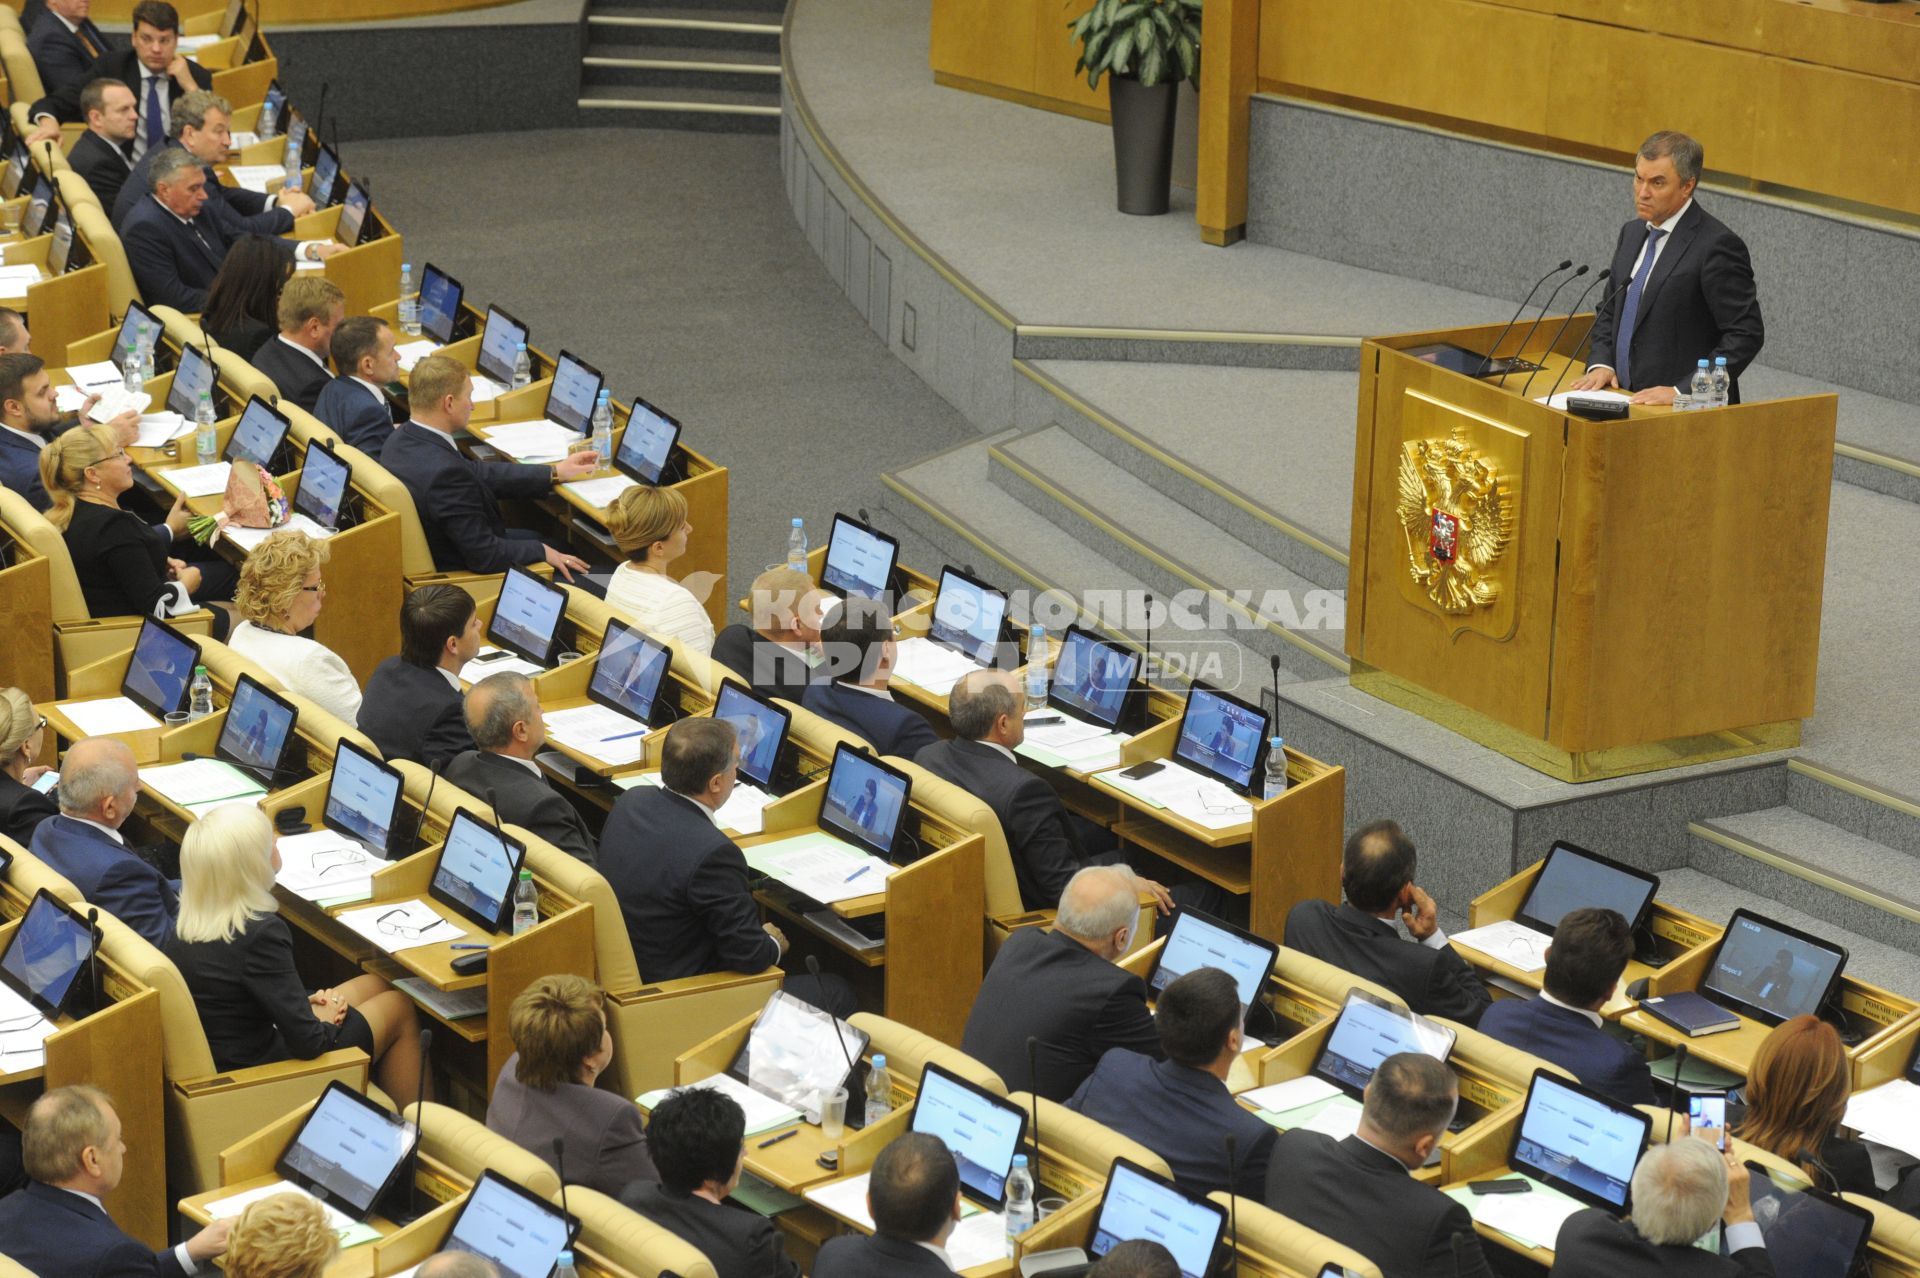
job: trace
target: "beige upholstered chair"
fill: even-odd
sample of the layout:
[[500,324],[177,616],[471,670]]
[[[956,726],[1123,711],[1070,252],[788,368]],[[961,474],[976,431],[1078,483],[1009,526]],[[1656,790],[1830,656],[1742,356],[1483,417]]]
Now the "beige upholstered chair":
[[[581,1220],[580,1244],[611,1261],[638,1278],[657,1278],[664,1272],[684,1278],[716,1278],[716,1271],[704,1254],[678,1236],[608,1196],[586,1187],[568,1186],[565,1206]],[[558,1193],[549,1197],[559,1203]]]
[[862,1011],[849,1019],[849,1024],[867,1033],[871,1039],[870,1051],[887,1055],[889,1072],[896,1086],[903,1084],[910,1091],[916,1089],[923,1069],[929,1063],[937,1064],[948,1071],[997,1095],[1007,1096],[1006,1085],[997,1074],[980,1062],[928,1035],[895,1021]]

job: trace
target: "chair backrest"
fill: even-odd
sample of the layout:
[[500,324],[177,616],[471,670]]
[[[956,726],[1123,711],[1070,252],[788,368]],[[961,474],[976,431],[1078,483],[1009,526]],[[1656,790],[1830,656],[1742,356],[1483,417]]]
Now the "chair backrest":
[[924,1033],[882,1016],[862,1012],[854,1015],[847,1023],[871,1035],[870,1052],[886,1054],[893,1079],[916,1086],[926,1064],[932,1063],[999,1096],[1007,1096],[1007,1088],[998,1075],[979,1061]]
[[1024,912],[1008,841],[993,810],[983,799],[908,760],[891,756],[887,761],[910,775],[912,802],[935,811],[966,834],[980,833],[985,843],[985,898],[987,915],[1004,918]]
[[80,204],[71,209],[76,229],[95,260],[107,269],[108,308],[115,315],[124,315],[133,302],[141,300],[123,245],[107,217],[97,203],[92,205]]
[[1325,1264],[1336,1262],[1357,1278],[1382,1278],[1379,1267],[1362,1255],[1253,1200],[1242,1198],[1235,1204],[1228,1194],[1216,1192],[1209,1195],[1209,1200],[1233,1211],[1238,1231],[1238,1242],[1248,1249],[1270,1257],[1301,1273],[1317,1275]]
[[11,854],[12,860],[7,871],[8,880],[21,896],[31,899],[39,890],[44,889],[63,902],[77,905],[83,903],[83,897],[78,888],[22,845],[0,836],[0,848]]
[[1283,945],[1278,953],[1273,974],[1284,982],[1312,992],[1338,1009],[1350,989],[1359,988],[1397,1004],[1404,1004],[1404,1000],[1387,988],[1334,965]]
[[671,1273],[683,1278],[717,1278],[715,1268],[703,1253],[680,1237],[606,1195],[587,1187],[568,1185],[566,1206],[581,1221],[580,1242],[638,1278],[658,1278],[661,1273]]
[[422,1155],[439,1160],[466,1181],[477,1180],[483,1170],[490,1168],[543,1198],[557,1199],[559,1179],[550,1166],[539,1157],[460,1112],[430,1101],[423,1105],[408,1106],[403,1113],[418,1125]]
[[401,524],[401,570],[403,577],[416,578],[434,574],[436,568],[417,508],[407,487],[374,458],[342,444],[336,451],[352,465],[354,482],[380,506],[398,516]]
[[175,965],[159,950],[112,916],[101,914],[99,921],[102,932],[101,951],[135,979],[160,995],[163,1071],[169,1081],[205,1078],[215,1072],[214,1060],[192,995]]
[[38,70],[24,37],[18,29],[10,30],[0,26],[0,64],[4,66],[13,100],[31,103],[45,96],[45,90]]
[[243,404],[251,396],[257,395],[272,404],[278,399],[278,391],[270,379],[237,354],[209,341],[208,336],[195,319],[171,307],[156,305],[151,311],[161,322],[167,337],[179,346],[191,346],[205,351],[211,344],[217,379],[235,393],[237,402]]
[[[1044,1147],[1088,1169],[1104,1175],[1116,1157],[1123,1157],[1162,1176],[1173,1177],[1170,1168],[1157,1153],[1104,1125],[1045,1098],[1038,1098],[1039,1129]],[[1028,1092],[1017,1092],[1008,1098],[1032,1115],[1036,1099]]]
[[91,616],[62,533],[52,525],[22,496],[5,487],[0,487],[0,521],[16,541],[30,548],[34,554],[49,561],[52,619],[57,624],[90,620]]
[[62,202],[70,209],[86,205],[96,209],[103,209],[96,194],[83,176],[67,166],[54,175],[55,184]]

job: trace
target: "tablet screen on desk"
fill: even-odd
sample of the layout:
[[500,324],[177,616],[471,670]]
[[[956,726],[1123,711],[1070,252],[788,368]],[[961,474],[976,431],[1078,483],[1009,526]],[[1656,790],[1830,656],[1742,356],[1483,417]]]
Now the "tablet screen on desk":
[[734,727],[740,756],[739,775],[761,789],[771,790],[790,719],[788,712],[757,696],[738,683],[729,680],[723,683],[715,701],[712,717],[729,723]]
[[29,202],[22,218],[21,231],[24,237],[30,238],[41,234],[46,227],[55,196],[52,185],[46,174],[37,174],[31,189]]
[[1147,984],[1157,993],[1179,977],[1205,966],[1221,969],[1233,977],[1243,1009],[1254,1006],[1277,956],[1278,945],[1184,905],[1178,912]]
[[336,1081],[331,1081],[283,1153],[276,1168],[280,1175],[355,1219],[364,1221],[403,1163],[410,1143],[408,1128],[402,1119]]
[[289,420],[257,395],[249,400],[228,441],[225,456],[228,461],[249,461],[272,472],[274,459],[290,428]]
[[166,403],[167,409],[193,422],[202,391],[212,395],[215,381],[215,367],[204,351],[197,347],[189,345],[182,348]]
[[152,354],[162,328],[158,320],[137,301],[129,305],[117,334],[111,359],[124,372],[130,359],[143,361]]
[[356,182],[350,185],[344,195],[341,211],[336,227],[336,240],[348,247],[357,246],[370,237],[370,194],[362,184]]
[[821,577],[821,585],[843,598],[856,597],[879,600],[885,597],[898,554],[898,541],[844,514],[835,514]]
[[1173,754],[1245,794],[1263,767],[1268,740],[1268,717],[1261,709],[1196,681],[1192,685]]
[[670,665],[670,652],[665,646],[622,622],[610,618],[587,691],[592,700],[648,724],[652,723]]
[[968,657],[983,667],[993,667],[1003,635],[1008,599],[1000,592],[950,566],[943,569],[928,635],[935,641]]
[[924,1067],[910,1123],[911,1131],[936,1136],[946,1145],[958,1165],[961,1186],[972,1198],[996,1211],[1005,1207],[1006,1182],[1015,1156],[1025,1142],[1027,1110],[966,1081],[931,1062]]
[[1170,1252],[1183,1278],[1206,1278],[1222,1238],[1226,1222],[1225,1209],[1123,1158],[1114,1159],[1088,1249],[1091,1258],[1102,1258],[1121,1242],[1142,1239],[1158,1242]]
[[1514,1169],[1544,1181],[1593,1206],[1616,1212],[1626,1208],[1632,1174],[1649,1141],[1650,1119],[1639,1111],[1618,1106],[1597,1093],[1542,1070],[1535,1070],[1509,1161]]
[[1405,1052],[1418,1052],[1446,1062],[1457,1037],[1455,1031],[1358,988],[1348,991],[1344,1005],[1311,1072],[1358,1098],[1380,1063],[1388,1057]]
[[167,624],[149,617],[143,619],[121,687],[121,693],[136,702],[157,718],[188,708],[189,687],[200,652],[193,642]]
[[1076,625],[1068,626],[1049,681],[1048,698],[1050,704],[1081,719],[1092,721],[1112,730],[1117,727],[1126,708],[1126,697],[1133,687],[1141,662],[1140,654],[1102,641]]
[[511,892],[525,858],[525,847],[464,809],[454,815],[430,885],[430,895],[492,933],[501,930],[511,903]]
[[94,934],[83,917],[42,888],[35,895],[0,960],[0,977],[15,993],[27,999],[50,1020],[59,1016],[66,1008],[91,953]]
[[861,847],[884,860],[889,861],[907,811],[911,785],[908,775],[843,742],[837,744],[819,819],[821,828]]
[[362,844],[382,859],[391,859],[403,799],[404,783],[401,773],[344,738],[338,742],[322,814],[323,825]]
[[489,306],[476,361],[478,371],[503,387],[512,387],[518,347],[528,342],[528,328],[497,306]]
[[588,434],[591,430],[591,417],[604,380],[599,371],[564,349],[556,361],[545,409],[546,418],[577,433]]
[[230,763],[252,772],[271,788],[294,733],[298,713],[291,703],[269,691],[248,674],[242,673],[237,678],[232,699],[216,746],[216,755]]
[[660,484],[664,477],[681,428],[678,421],[640,398],[635,397],[615,457],[615,465],[630,477],[644,483]]
[[487,631],[490,641],[539,666],[550,666],[557,647],[561,622],[565,614],[567,598],[564,590],[516,566],[507,570]]
[[56,210],[51,229],[51,240],[46,261],[46,270],[49,277],[66,273],[69,265],[69,257],[75,242],[74,228],[71,213],[56,201]]
[[[1771,1170],[1756,1162],[1748,1162],[1750,1202],[1755,1223],[1760,1226],[1769,1261],[1776,1273],[1805,1278],[1848,1278],[1862,1271],[1874,1217],[1867,1209],[1803,1185],[1782,1183]],[[1728,1254],[1723,1233],[1720,1251]]]
[[30,152],[24,142],[14,141],[4,173],[0,180],[0,198],[12,199],[17,197],[31,164]]
[[1584,907],[1609,908],[1622,915],[1631,927],[1639,925],[1660,884],[1657,877],[1621,864],[1564,841],[1555,842],[1516,917],[1519,922],[1551,936],[1566,913]]
[[336,530],[340,528],[351,480],[351,465],[324,444],[316,440],[307,447],[292,505],[293,511],[304,515],[321,527]]
[[453,342],[463,298],[463,285],[432,263],[424,265],[419,294],[419,314],[423,334],[443,346]]
[[474,1185],[441,1249],[479,1255],[492,1261],[506,1278],[546,1278],[578,1232],[578,1221],[489,1168]]
[[1771,1025],[1819,1010],[1838,982],[1848,954],[1844,948],[1742,909],[1733,914],[1713,963],[1700,987],[1703,994],[1716,995]]
[[314,164],[314,174],[308,194],[318,208],[328,207],[337,202],[335,184],[341,170],[337,155],[331,146],[321,145]]

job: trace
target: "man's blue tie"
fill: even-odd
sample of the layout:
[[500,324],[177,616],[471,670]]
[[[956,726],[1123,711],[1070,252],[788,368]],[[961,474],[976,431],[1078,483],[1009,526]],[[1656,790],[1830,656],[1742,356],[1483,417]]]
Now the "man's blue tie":
[[1630,379],[1629,352],[1643,290],[1654,265],[1659,241],[1667,232],[1657,227],[1650,226],[1639,266],[1631,281],[1624,301],[1616,334],[1614,370],[1618,383],[1622,388],[1631,389],[1633,385]]
[[146,144],[149,151],[157,150],[165,142],[165,124],[161,97],[162,83],[161,76],[149,76],[147,81],[148,91],[146,105]]

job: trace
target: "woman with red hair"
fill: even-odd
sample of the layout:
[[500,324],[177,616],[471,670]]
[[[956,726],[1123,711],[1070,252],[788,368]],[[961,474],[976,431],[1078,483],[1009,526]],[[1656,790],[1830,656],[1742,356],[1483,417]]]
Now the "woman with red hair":
[[1880,1198],[1866,1146],[1836,1134],[1851,1090],[1850,1066],[1840,1035],[1832,1025],[1810,1014],[1785,1021],[1770,1032],[1755,1053],[1744,1092],[1745,1108],[1731,1129],[1736,1136],[1800,1167],[1817,1187],[1833,1192],[1852,1192]]

